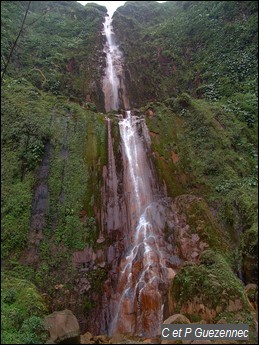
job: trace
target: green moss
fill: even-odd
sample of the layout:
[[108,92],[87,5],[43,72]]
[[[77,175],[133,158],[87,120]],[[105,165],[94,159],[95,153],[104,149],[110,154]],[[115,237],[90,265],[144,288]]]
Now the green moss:
[[94,301],[93,301],[86,296],[85,296],[82,303],[83,305],[83,307],[86,313],[92,310],[95,306],[95,305]]
[[204,305],[210,309],[214,309],[218,306],[222,307],[224,311],[227,307],[230,300],[233,301],[237,299],[241,300],[243,306],[243,310],[249,310],[248,304],[245,296],[243,287],[241,283],[231,270],[228,264],[222,256],[209,249],[203,253],[201,264],[197,265],[189,265],[185,266],[178,272],[173,281],[171,288],[171,293],[179,309],[189,301],[190,303],[196,296]]
[[[3,209],[2,255],[5,260],[5,266],[13,272],[17,278],[25,277],[36,284],[38,288],[46,294],[58,308],[66,308],[64,297],[57,299],[57,292],[54,287],[61,284],[67,289],[74,293],[74,284],[78,273],[72,264],[72,256],[75,251],[82,250],[88,246],[96,248],[99,231],[95,216],[100,204],[100,192],[102,184],[102,173],[103,165],[107,163],[106,130],[106,125],[103,114],[95,113],[82,107],[76,103],[70,102],[64,97],[57,97],[38,90],[35,98],[36,90],[27,80],[16,80],[9,79],[5,81],[2,95],[3,99],[3,119],[4,125],[2,133],[4,158],[4,169],[2,177],[3,185],[2,195]],[[45,212],[45,225],[42,230],[43,238],[35,246],[36,251],[31,264],[25,264],[28,253],[31,249],[29,241],[32,229],[30,229],[31,207],[35,188],[39,181],[38,177],[41,160],[35,161],[35,166],[30,169],[24,168],[22,152],[26,149],[28,136],[31,143],[47,140],[50,145],[48,173],[46,180],[46,185],[48,189],[48,200]],[[7,125],[12,121],[12,126]]]
[[43,320],[42,318],[47,314],[47,309],[43,299],[32,283],[22,279],[18,279],[10,275],[5,273],[2,278],[1,302],[2,310],[1,327],[2,331],[1,336],[1,342],[7,344],[15,343],[20,344],[44,343],[47,338],[47,332],[44,331]]
[[88,174],[89,176],[87,184],[89,192],[86,196],[84,203],[84,206],[88,216],[94,217],[95,215],[94,207],[98,207],[100,210],[101,204],[100,193],[96,193],[96,189],[100,191],[103,183],[102,178],[102,167],[107,164],[107,149],[106,151],[107,136],[106,125],[103,114],[98,114],[98,116],[92,117],[91,120],[87,124],[85,135],[86,135],[85,153],[84,151],[85,158],[85,162],[87,162],[88,168]]
[[178,155],[180,154],[178,144],[179,140],[178,137],[182,129],[182,121],[173,114],[164,105],[149,103],[146,107],[141,109],[143,113],[152,106],[155,115],[151,117],[146,117],[146,122],[151,134],[152,150],[156,152],[154,161],[155,163],[161,184],[165,182],[168,189],[168,194],[172,196],[180,195],[184,193],[188,184],[191,184],[191,177],[186,170],[185,173],[181,167],[182,163],[181,160],[174,162],[172,155],[174,153]]
[[92,292],[93,291],[97,293],[101,293],[103,285],[103,283],[105,280],[107,276],[107,271],[106,273],[105,269],[100,268],[87,273],[87,278],[88,278],[91,285]]
[[219,253],[220,253],[226,257],[229,257],[228,250],[229,245],[227,239],[227,234],[225,234],[212,213],[204,199],[198,198],[185,196],[181,196],[176,199],[176,203],[182,213],[183,212],[186,216],[186,221],[189,226],[194,233],[197,233],[202,240],[209,245],[210,249],[214,250]]
[[[78,98],[82,104],[87,98],[87,107],[94,109],[103,109],[104,100],[103,95],[98,92],[101,87],[102,71],[99,67],[104,64],[104,56],[102,55],[103,39],[101,32],[105,14],[104,8],[98,5],[94,6],[88,4],[84,6],[76,2],[58,2],[54,3],[50,1],[43,4],[38,2],[30,4],[30,14],[26,20],[26,34],[21,35],[7,70],[7,75],[16,77],[21,76],[29,80],[36,87],[56,95],[64,95]],[[11,5],[4,1],[1,5],[3,12],[2,18],[4,30],[1,42],[4,47],[3,54],[3,59],[7,60],[10,50],[11,42],[15,40],[24,12],[24,7],[19,3]]]
[[[42,158],[42,146],[48,139],[50,134],[49,129],[49,117],[50,103],[46,101],[45,97],[27,81],[23,79],[14,80],[10,79],[4,83],[2,98],[2,113],[3,127],[2,131],[3,149],[2,191],[3,205],[2,211],[3,219],[3,235],[4,242],[2,256],[6,257],[12,253],[17,253],[24,249],[27,241],[31,212],[31,203],[35,178],[35,174]],[[32,93],[38,97],[32,98]],[[8,126],[11,121],[12,126]]]
[[215,323],[222,319],[224,319],[225,320],[227,324],[239,324],[237,323],[245,324],[249,325],[249,339],[246,343],[250,344],[257,343],[258,339],[254,317],[252,314],[246,311],[241,310],[237,312],[229,312],[225,311],[217,315],[215,319]]

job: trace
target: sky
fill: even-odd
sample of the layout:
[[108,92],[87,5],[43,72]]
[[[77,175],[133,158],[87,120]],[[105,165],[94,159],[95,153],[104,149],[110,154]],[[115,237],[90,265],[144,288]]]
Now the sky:
[[[77,1],[83,5],[85,5],[87,3],[97,3],[97,4],[105,6],[107,8],[109,16],[111,17],[115,11],[118,7],[123,6],[123,4],[127,1]],[[157,1],[161,3],[164,2],[166,1]]]

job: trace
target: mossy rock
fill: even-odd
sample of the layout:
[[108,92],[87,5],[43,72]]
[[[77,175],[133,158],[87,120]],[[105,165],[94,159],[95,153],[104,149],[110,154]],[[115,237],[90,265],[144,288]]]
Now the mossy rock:
[[2,317],[1,324],[2,330],[1,339],[1,343],[8,344],[22,344],[43,343],[47,338],[47,332],[44,331],[43,317],[47,312],[47,308],[42,297],[32,283],[26,280],[15,278],[5,273],[2,277],[1,301],[2,309]]
[[200,265],[186,265],[177,273],[172,283],[170,290],[170,301],[171,312],[185,314],[185,315],[198,314],[208,322],[213,321],[218,315],[224,311],[229,312],[243,311],[250,315],[250,308],[247,300],[245,296],[244,289],[241,283],[232,271],[225,259],[219,254],[211,250],[208,250],[203,253]]
[[213,214],[205,200],[202,198],[191,195],[182,195],[175,198],[175,204],[180,214],[184,214],[186,217],[186,222],[190,227],[190,232],[197,233],[202,240],[209,245],[209,248],[214,250],[220,252],[225,255],[227,251],[228,246],[226,237],[217,220]]
[[4,274],[2,278],[2,301],[10,306],[12,305],[16,308],[20,310],[24,317],[35,315],[40,316],[47,312],[47,309],[43,299],[39,292],[37,290],[34,284],[26,280],[17,278]]

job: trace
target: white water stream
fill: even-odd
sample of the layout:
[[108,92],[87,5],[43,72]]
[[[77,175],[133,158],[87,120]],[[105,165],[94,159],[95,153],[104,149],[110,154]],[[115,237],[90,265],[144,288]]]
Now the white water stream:
[[[126,110],[119,123],[120,135],[122,140],[124,181],[124,193],[127,197],[127,204],[130,226],[128,249],[126,256],[121,261],[119,267],[119,277],[115,296],[111,302],[110,308],[112,316],[112,321],[109,326],[108,334],[120,333],[145,334],[154,335],[158,334],[162,319],[163,299],[160,286],[166,286],[168,273],[165,263],[166,258],[163,234],[165,223],[161,206],[156,200],[158,190],[151,161],[147,154],[150,147],[150,139],[148,130],[144,119],[132,115],[130,110]],[[120,108],[128,109],[128,103],[123,76],[123,56],[115,42],[110,18],[107,15],[104,26],[104,32],[107,42],[104,50],[107,58],[107,63],[103,85],[103,89],[105,96],[105,106],[106,112]]]
[[123,81],[123,57],[122,53],[117,45],[115,44],[113,28],[111,23],[112,19],[108,16],[106,16],[104,25],[104,29],[103,33],[106,37],[106,43],[104,49],[106,56],[106,65],[105,76],[103,80],[103,89],[105,96],[105,109],[107,113],[112,110],[116,110],[120,107],[128,108],[128,106],[125,94],[125,89]]

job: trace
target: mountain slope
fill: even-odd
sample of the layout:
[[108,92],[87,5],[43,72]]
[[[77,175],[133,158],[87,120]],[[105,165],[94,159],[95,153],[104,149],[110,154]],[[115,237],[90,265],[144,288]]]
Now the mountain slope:
[[[254,328],[251,305],[257,305],[250,293],[250,303],[245,295],[244,284],[257,283],[258,215],[257,215],[257,1],[170,1],[160,4],[153,1],[128,1],[114,13],[114,31],[125,57],[125,80],[133,113],[144,116],[150,132],[153,156],[161,184],[167,192],[179,221],[173,234],[165,229],[165,237],[175,236],[175,249],[186,263],[177,273],[168,294],[168,313],[185,313],[193,323],[205,318],[207,322],[217,323],[222,317],[230,323],[247,322]],[[98,314],[101,309],[100,296],[110,267],[106,253],[111,261],[116,255],[111,249],[115,238],[100,239],[101,204],[104,183],[103,167],[108,164],[107,130],[104,111],[104,97],[101,84],[105,66],[104,38],[101,34],[106,8],[94,4],[81,5],[75,1],[32,1],[25,26],[2,82],[2,267],[4,271],[2,303],[3,302],[3,342],[45,341],[41,320],[46,313],[67,308],[72,310],[80,322],[81,331],[98,329]],[[21,1],[2,1],[2,63],[6,62],[28,4]],[[111,141],[113,142],[117,173],[123,176],[117,110],[108,114],[111,119]],[[197,254],[192,246],[185,252],[184,246],[198,237],[207,250]],[[213,317],[208,322],[205,310],[211,310]],[[204,305],[205,313],[200,313],[196,303]],[[35,300],[35,309],[27,307]],[[188,314],[188,310],[193,307],[193,313]],[[239,309],[233,311],[233,303]]]
[[[131,98],[136,105],[143,105],[145,101],[151,99],[162,100],[166,98],[176,96],[182,92],[187,92],[196,97],[204,97],[210,100],[214,100],[231,97],[234,101],[240,92],[244,94],[243,98],[247,97],[248,102],[255,106],[254,94],[257,88],[256,80],[257,68],[256,60],[257,54],[257,1],[213,1],[209,2],[195,1],[174,1],[161,4],[151,1],[130,1],[116,11],[114,15],[114,23],[115,31],[126,57],[126,68],[130,76],[127,80]],[[250,115],[253,123],[254,117],[253,108]]]
[[136,107],[145,106],[140,109],[140,113],[145,114],[150,131],[156,163],[162,181],[166,182],[169,195],[176,196],[185,193],[202,195],[210,204],[222,225],[233,241],[233,248],[238,247],[236,258],[246,282],[257,281],[257,258],[256,253],[258,240],[257,231],[257,174],[258,168],[257,157],[257,130],[258,126],[257,111],[257,79],[258,25],[257,2],[253,1],[172,1],[161,4],[150,1],[129,1],[115,12],[113,26],[125,56],[126,81],[132,105]]
[[[15,49],[8,71],[8,75],[24,77],[29,80],[37,87],[45,91],[49,91],[57,95],[66,95],[79,102],[95,102],[99,110],[103,110],[103,96],[101,90],[101,78],[104,61],[102,53],[103,45],[103,39],[101,34],[103,18],[106,12],[106,8],[90,4],[85,7],[75,1],[32,1],[26,21],[25,27]],[[6,60],[15,37],[19,30],[25,8],[25,3],[21,1],[2,2],[2,22],[3,28],[2,43],[2,54]]]
[[[107,159],[106,145],[106,126],[104,115],[97,112],[96,107],[103,108],[103,98],[100,86],[101,81],[102,41],[101,29],[106,9],[100,6],[91,5],[84,7],[73,1],[31,2],[30,12],[26,20],[26,29],[19,41],[2,82],[2,125],[1,129],[2,185],[1,193],[2,201],[2,267],[9,283],[3,285],[4,318],[2,339],[4,343],[36,341],[44,341],[45,337],[40,319],[53,310],[71,308],[83,325],[88,309],[93,306],[92,295],[99,291],[106,272],[99,267],[86,273],[78,270],[73,261],[73,254],[87,247],[96,248],[99,231],[95,216],[100,204],[100,194],[96,193],[102,186],[102,168]],[[18,1],[2,3],[2,53],[6,61],[21,24],[27,3]],[[43,296],[44,309],[27,309],[34,300],[27,293],[27,284],[25,280],[32,282]],[[20,284],[19,294],[26,297],[26,305],[17,308],[16,284]],[[79,292],[83,284],[82,279],[87,281],[88,291],[87,297]]]

